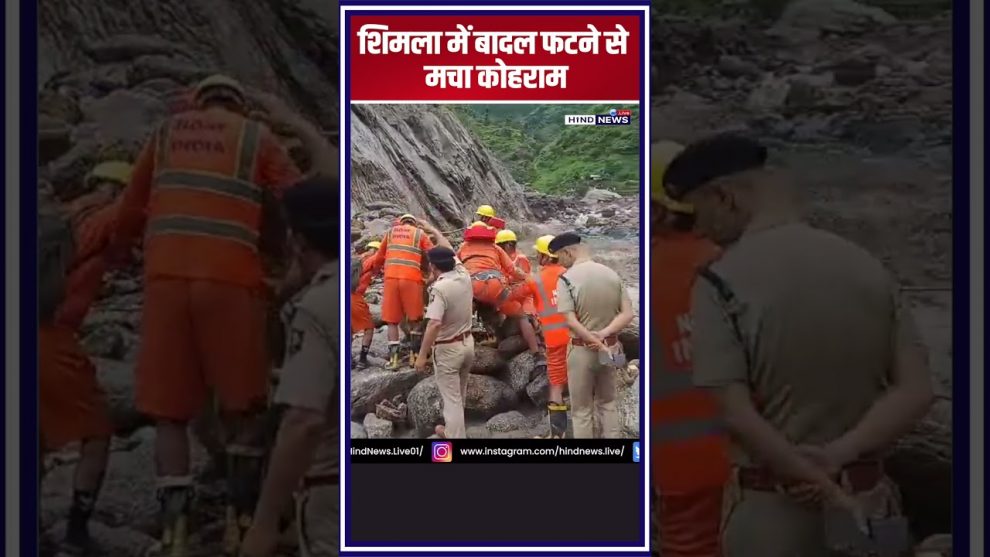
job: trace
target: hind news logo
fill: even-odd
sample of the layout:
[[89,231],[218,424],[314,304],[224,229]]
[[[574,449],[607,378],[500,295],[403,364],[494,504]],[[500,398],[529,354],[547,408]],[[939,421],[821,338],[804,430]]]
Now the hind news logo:
[[611,109],[607,114],[587,115],[564,115],[564,125],[606,126],[627,125],[631,124],[632,111],[627,109]]

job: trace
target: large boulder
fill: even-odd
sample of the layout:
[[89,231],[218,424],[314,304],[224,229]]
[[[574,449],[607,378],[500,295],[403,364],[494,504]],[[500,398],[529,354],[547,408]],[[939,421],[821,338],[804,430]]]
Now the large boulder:
[[373,413],[369,413],[364,417],[363,426],[368,438],[373,439],[384,439],[391,438],[393,433],[393,422],[378,417]]
[[510,411],[492,417],[486,424],[486,429],[492,433],[506,433],[526,429],[529,425],[529,421],[524,415],[517,411]]
[[530,353],[526,352],[514,356],[509,362],[508,368],[501,379],[510,386],[517,395],[521,396],[525,394],[527,386],[530,384],[536,371],[535,364],[533,357]]
[[618,336],[619,340],[622,345],[627,361],[640,358],[640,337],[639,320],[637,318],[628,326],[620,332]]
[[797,0],[790,3],[783,12],[774,30],[799,30],[817,33],[827,32],[841,34],[859,34],[878,27],[891,25],[897,22],[896,18],[882,9],[865,5],[854,0]]
[[474,358],[471,371],[474,374],[491,376],[501,374],[506,368],[506,362],[499,354],[498,350],[494,348],[486,346],[475,345],[474,354]]
[[620,377],[624,371],[628,378],[618,377],[617,407],[619,412],[621,432],[625,438],[638,438],[640,434],[640,378],[637,366],[630,365],[624,370],[620,370]]
[[549,379],[547,374],[539,374],[526,386],[526,394],[530,401],[538,408],[545,408],[549,399]]
[[[467,399],[465,405],[465,413],[467,418],[488,419],[495,415],[512,409],[518,402],[516,394],[508,385],[493,377],[472,374],[468,375]],[[411,391],[407,400],[410,420],[418,434],[426,436],[433,432],[435,426],[442,422],[442,400],[434,377],[430,377],[417,384]]]
[[418,373],[412,370],[400,371],[390,371],[378,369],[369,369],[351,375],[351,418],[358,421],[362,421],[367,414],[375,412],[375,406],[384,399],[390,400],[397,395],[407,395],[414,386],[424,379],[424,375]]
[[508,361],[517,355],[527,351],[528,347],[524,338],[520,335],[515,335],[503,339],[498,345],[498,353],[503,360]]

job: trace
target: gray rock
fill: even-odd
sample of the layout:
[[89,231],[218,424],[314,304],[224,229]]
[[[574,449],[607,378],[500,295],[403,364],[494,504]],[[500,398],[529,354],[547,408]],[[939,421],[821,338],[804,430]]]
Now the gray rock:
[[517,395],[521,396],[526,393],[526,388],[531,382],[535,373],[535,365],[532,354],[525,352],[514,356],[508,364],[508,368],[504,376],[502,377],[503,381],[509,385]]
[[393,433],[393,422],[379,418],[374,413],[370,413],[365,416],[363,423],[367,435],[369,439],[380,439],[391,438]]
[[128,435],[141,427],[150,423],[149,419],[139,412],[135,404],[134,389],[134,364],[130,362],[124,362],[95,358],[93,362],[97,370],[97,379],[104,392],[109,409],[111,419],[118,435]]
[[838,85],[855,87],[861,85],[870,81],[877,77],[877,67],[876,63],[866,58],[857,58],[843,60],[833,65],[829,68],[835,76],[835,81]]
[[502,413],[492,417],[486,424],[487,430],[493,433],[500,432],[505,432],[516,431],[528,427],[528,420],[519,411],[509,411],[511,412]]
[[480,375],[497,375],[503,372],[506,368],[506,362],[500,355],[497,349],[486,346],[481,346],[476,344],[474,351],[474,359],[471,372]]
[[416,384],[423,380],[425,376],[412,370],[394,372],[378,369],[369,369],[353,373],[351,380],[351,418],[357,420],[362,420],[366,414],[375,413],[375,406],[383,400],[392,398],[397,395],[407,395]]
[[97,161],[100,145],[94,138],[76,142],[68,152],[51,162],[40,171],[41,178],[50,182],[59,197],[65,199],[72,198],[82,192],[82,185],[83,177],[90,171]]
[[735,78],[742,77],[757,77],[761,74],[761,70],[756,64],[731,55],[724,55],[719,58],[718,67],[719,72],[729,77]]
[[499,357],[506,361],[510,360],[517,355],[527,351],[528,347],[525,340],[521,335],[515,335],[504,339],[498,344],[498,351]]
[[[149,535],[127,527],[109,527],[94,519],[90,524],[89,531],[93,544],[93,554],[115,557],[145,557],[158,541]],[[67,521],[61,521],[44,534],[52,541],[57,541],[63,539]]]
[[862,4],[853,0],[796,0],[786,7],[775,27],[820,32],[826,31],[836,33],[860,33],[876,27],[891,25],[897,22],[896,18],[882,9]]
[[[156,479],[154,471],[154,446],[155,432],[153,428],[144,428],[134,433],[127,450],[111,453],[105,480],[94,514],[102,523],[111,528],[126,527],[148,535],[156,535],[159,529],[159,503],[156,496]],[[41,506],[48,509],[49,516],[65,516],[71,501],[74,468],[71,464],[58,467],[48,473],[42,485]],[[208,453],[196,443],[192,443],[192,474],[202,473],[209,461]]]
[[[493,377],[471,374],[468,378],[467,398],[465,406],[465,414],[467,418],[487,419],[501,412],[508,411],[516,405],[518,400],[512,389],[504,383]],[[442,402],[434,376],[417,384],[410,393],[407,402],[409,409],[410,420],[417,432],[423,436],[429,435],[442,420]]]
[[617,405],[620,417],[620,422],[622,433],[626,438],[637,438],[640,434],[640,378],[638,372],[632,381],[620,389],[617,398]]
[[204,78],[212,72],[207,69],[189,62],[161,55],[139,56],[130,67],[127,78],[129,84],[136,85],[152,79],[166,78],[178,83],[192,84]]
[[785,103],[790,89],[790,85],[788,81],[774,76],[767,76],[752,90],[747,100],[747,107],[752,110],[760,111],[767,110],[774,110],[782,107]]
[[618,336],[619,340],[623,347],[623,351],[627,361],[640,358],[640,333],[638,323],[638,319],[634,319],[632,323],[620,332]]
[[167,115],[167,108],[161,100],[152,96],[125,90],[117,90],[102,98],[84,100],[81,106],[84,122],[95,123],[100,126],[99,135],[104,146],[117,142],[132,146],[134,151],[140,148],[152,129]]
[[549,391],[549,380],[547,374],[538,374],[530,383],[526,388],[526,393],[528,397],[537,408],[545,408],[548,401]]
[[166,55],[179,52],[183,49],[174,43],[155,36],[131,34],[113,36],[104,40],[83,45],[83,49],[96,61],[101,63],[116,62],[126,62],[143,55],[161,54]]
[[357,422],[351,421],[350,424],[350,439],[365,439],[369,437],[367,432],[362,424]]
[[587,203],[608,202],[613,201],[622,197],[621,195],[612,191],[595,188],[591,188],[584,194],[583,201]]

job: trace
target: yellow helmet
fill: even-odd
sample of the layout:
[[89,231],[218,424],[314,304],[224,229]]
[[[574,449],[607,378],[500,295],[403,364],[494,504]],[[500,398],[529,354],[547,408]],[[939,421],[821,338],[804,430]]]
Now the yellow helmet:
[[540,237],[535,241],[534,248],[537,252],[545,255],[553,257],[553,255],[550,251],[549,246],[550,242],[554,239],[554,235],[545,235]]
[[495,211],[493,207],[489,205],[480,205],[476,211],[476,214],[485,217],[495,217],[496,215]]
[[667,194],[663,182],[665,173],[669,165],[684,147],[677,143],[669,141],[661,141],[651,145],[651,200],[656,201],[669,210],[681,213],[689,214],[693,213],[693,207],[688,204],[679,202],[670,198]]
[[481,221],[475,221],[468,227],[470,228],[478,226],[481,226],[491,228],[491,226]]
[[416,222],[416,218],[411,214],[402,214],[398,219],[398,222],[402,223],[403,222],[409,221]]
[[498,244],[509,242],[518,242],[516,234],[512,230],[505,229],[498,232],[495,239],[495,243]]
[[242,103],[246,100],[246,94],[244,88],[239,82],[227,76],[219,74],[215,74],[204,79],[198,83],[195,89],[194,96],[197,102],[201,102],[204,94],[212,90],[221,89],[225,89],[236,94]]
[[129,183],[132,170],[132,165],[124,161],[108,161],[99,164],[93,168],[87,176],[85,181],[88,183],[93,180],[103,180],[117,182],[126,186]]
[[371,241],[366,244],[366,249],[380,249],[381,245],[381,241]]

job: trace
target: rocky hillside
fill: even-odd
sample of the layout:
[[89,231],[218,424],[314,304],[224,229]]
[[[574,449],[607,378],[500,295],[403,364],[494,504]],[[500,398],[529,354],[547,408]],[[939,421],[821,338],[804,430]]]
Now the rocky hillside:
[[514,219],[527,218],[529,214],[522,188],[507,170],[474,135],[467,130],[450,109],[444,106],[408,105],[353,105],[351,113],[351,131],[352,153],[350,190],[353,215],[378,207],[382,202],[395,206],[402,212],[424,215],[445,230],[464,226],[479,204],[493,205],[499,213]]

